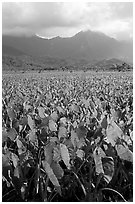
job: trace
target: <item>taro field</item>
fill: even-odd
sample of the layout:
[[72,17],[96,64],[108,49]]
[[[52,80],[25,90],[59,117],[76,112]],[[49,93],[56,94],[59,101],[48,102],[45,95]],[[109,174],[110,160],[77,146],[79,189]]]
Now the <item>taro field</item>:
[[11,202],[46,202],[120,202],[133,201],[133,73],[127,72],[48,72],[39,73],[3,73],[2,82],[2,183],[2,201]]

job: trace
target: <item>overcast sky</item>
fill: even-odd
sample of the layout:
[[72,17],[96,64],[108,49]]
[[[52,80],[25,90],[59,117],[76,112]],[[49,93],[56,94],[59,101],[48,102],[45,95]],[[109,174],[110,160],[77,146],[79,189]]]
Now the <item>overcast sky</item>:
[[47,37],[61,36],[62,37],[68,37],[72,36],[78,32],[82,30],[89,30],[100,31],[112,37],[123,40],[127,40],[132,39],[133,35],[133,3],[131,2],[126,3],[126,2],[101,3],[95,2],[96,3],[88,2],[66,2],[46,2],[38,3],[34,2],[26,3],[28,2],[22,3],[6,2],[2,4],[2,33],[8,35],[28,35],[28,36],[36,34],[40,36]]

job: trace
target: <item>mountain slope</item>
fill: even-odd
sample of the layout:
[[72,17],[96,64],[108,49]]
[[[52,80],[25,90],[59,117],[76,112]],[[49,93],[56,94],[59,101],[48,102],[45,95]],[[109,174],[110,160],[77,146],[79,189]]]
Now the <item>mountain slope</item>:
[[18,37],[4,36],[2,37],[2,41],[3,47],[5,46],[9,46],[13,48],[18,49],[23,52],[33,56],[39,57],[44,56],[63,58],[68,59],[66,58],[78,60],[79,59],[84,59],[89,61],[96,60],[100,60],[108,58],[115,58],[124,59],[132,61],[132,42],[131,44],[123,42],[118,41],[104,34],[99,32],[88,31],[84,32],[82,31],[78,33],[75,36],[67,38],[56,37],[51,39],[46,39],[40,38],[36,36],[30,37]]
[[2,45],[2,55],[6,55],[4,54],[14,56],[26,55],[25,54],[22,50],[21,52],[20,50],[10,46],[4,45]]

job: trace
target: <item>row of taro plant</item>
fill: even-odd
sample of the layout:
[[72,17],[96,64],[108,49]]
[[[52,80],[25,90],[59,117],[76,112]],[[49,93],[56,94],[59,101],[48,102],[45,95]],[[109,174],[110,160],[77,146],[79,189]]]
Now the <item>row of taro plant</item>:
[[[3,84],[2,131],[2,159],[3,171],[2,180],[3,184],[2,189],[2,201],[46,201],[50,202],[57,201],[72,201],[76,202],[85,201],[111,201],[132,201],[133,193],[133,138],[132,115],[132,97],[128,94],[128,98],[116,97],[116,89],[114,94],[111,87],[107,96],[101,91],[105,88],[108,90],[105,82],[100,84],[100,78],[95,82],[93,78],[94,84],[98,81],[101,88],[100,95],[88,97],[88,92],[82,92],[82,87],[87,86],[88,82],[85,78],[81,79],[81,86],[76,82],[80,81],[80,77],[76,76],[72,78],[71,89],[66,90],[66,94],[70,95],[74,98],[69,100],[63,96],[64,85],[64,81],[59,79],[61,86],[61,90],[57,89],[53,86],[53,80],[57,81],[56,78],[49,79],[51,82],[47,90],[50,90],[50,94],[45,92],[38,86],[38,82],[32,79],[26,80],[23,89],[25,90],[19,90],[18,82],[8,83],[5,89]],[[77,98],[79,91],[83,97]],[[111,102],[109,104],[108,97]],[[118,108],[116,110],[116,103]]]

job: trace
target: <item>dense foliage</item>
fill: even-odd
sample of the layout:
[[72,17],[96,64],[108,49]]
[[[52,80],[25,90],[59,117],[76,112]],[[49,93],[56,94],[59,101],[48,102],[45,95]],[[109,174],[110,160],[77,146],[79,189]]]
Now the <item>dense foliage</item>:
[[56,201],[62,202],[99,201],[107,201],[111,202],[115,201],[132,201],[133,195],[133,95],[132,73],[115,73],[75,72],[71,73],[65,72],[46,72],[41,74],[37,73],[17,74],[3,74],[2,101],[2,162],[3,166],[2,189],[2,201],[47,201],[51,202]]
[[110,59],[98,60],[97,62],[84,59],[79,59],[81,58],[76,59],[52,57],[47,56],[41,57],[35,57],[24,55],[17,56],[11,55],[4,55],[3,53],[2,58],[2,69],[5,71],[15,71],[19,70],[25,72],[27,72],[27,70],[32,71],[36,71],[36,70],[41,72],[49,70],[57,70],[61,71],[76,70],[76,71],[80,70],[89,71],[87,70],[93,71],[91,70],[110,71],[132,71],[133,68],[131,62],[130,64],[118,59],[114,58]]

